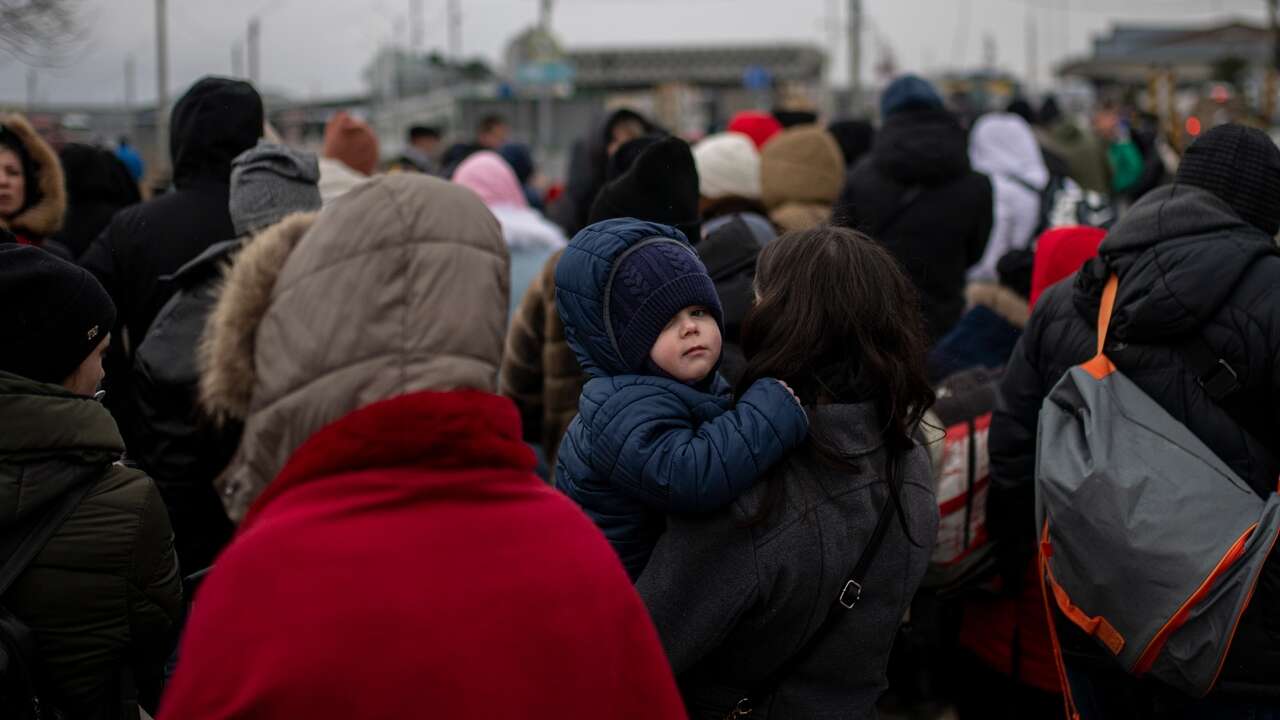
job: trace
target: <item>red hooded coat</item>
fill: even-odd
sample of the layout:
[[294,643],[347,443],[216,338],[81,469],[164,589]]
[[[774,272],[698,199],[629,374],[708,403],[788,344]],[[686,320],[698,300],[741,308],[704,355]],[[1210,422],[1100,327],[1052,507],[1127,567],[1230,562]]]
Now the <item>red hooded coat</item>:
[[534,457],[522,442],[517,410],[509,400],[477,391],[411,393],[368,405],[321,429],[299,448],[250,509],[238,533],[198,593],[181,649],[179,666],[162,707],[161,719],[230,718],[685,718],[668,664],[646,611],[605,538],[575,505],[533,475]]

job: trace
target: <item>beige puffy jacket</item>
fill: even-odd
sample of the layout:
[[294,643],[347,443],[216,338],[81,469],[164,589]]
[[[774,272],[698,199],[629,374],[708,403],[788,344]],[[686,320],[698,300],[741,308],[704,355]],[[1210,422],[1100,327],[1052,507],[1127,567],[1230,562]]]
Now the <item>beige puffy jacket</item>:
[[447,181],[415,173],[377,177],[331,202],[318,214],[294,215],[250,241],[232,267],[201,344],[201,403],[215,417],[244,421],[243,439],[235,458],[217,483],[230,517],[237,522],[300,445],[317,430],[359,408],[394,396],[419,391],[470,388],[493,392],[501,359],[509,289],[509,260],[499,224],[473,192]]

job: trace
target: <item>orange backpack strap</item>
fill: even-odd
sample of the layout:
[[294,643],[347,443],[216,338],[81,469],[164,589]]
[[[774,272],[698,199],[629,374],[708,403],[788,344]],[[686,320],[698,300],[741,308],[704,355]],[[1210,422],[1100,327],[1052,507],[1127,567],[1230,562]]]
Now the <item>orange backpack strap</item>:
[[1048,580],[1050,574],[1049,561],[1052,554],[1052,549],[1049,539],[1049,524],[1047,518],[1044,523],[1037,556],[1044,609],[1049,631],[1053,654],[1063,695],[1065,720],[1081,720],[1071,689],[1065,667],[1060,643],[1057,636],[1056,619],[1049,603],[1050,591]]
[[1109,278],[1103,292],[1097,322],[1097,353],[1093,358],[1081,366],[1087,372],[1096,379],[1100,380],[1117,370],[1104,352],[1104,347],[1113,311],[1118,288],[1118,275],[1112,274]]

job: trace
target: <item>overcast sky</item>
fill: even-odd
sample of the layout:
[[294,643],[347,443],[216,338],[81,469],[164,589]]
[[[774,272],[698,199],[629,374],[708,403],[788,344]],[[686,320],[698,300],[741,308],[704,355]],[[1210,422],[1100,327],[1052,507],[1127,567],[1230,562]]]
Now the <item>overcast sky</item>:
[[[880,45],[891,47],[900,69],[920,71],[979,66],[984,56],[985,36],[993,37],[998,66],[1022,75],[1028,66],[1029,23],[1036,25],[1038,78],[1043,84],[1051,66],[1066,56],[1086,53],[1091,38],[1118,22],[1194,23],[1231,18],[1265,21],[1265,0],[863,0],[867,29],[863,54],[864,80],[870,81]],[[170,0],[170,87],[176,94],[204,73],[230,74],[232,44],[244,38],[248,18],[258,13],[262,26],[261,85],[299,97],[328,96],[362,91],[361,70],[381,42],[408,42],[409,0]],[[847,23],[846,0],[556,0],[552,26],[567,47],[786,41],[806,41],[835,50],[835,79],[847,79],[846,41],[836,33]],[[156,97],[154,0],[80,0],[88,30],[88,44],[63,67],[37,69],[37,99],[41,102],[118,102],[124,99],[125,57],[135,56],[139,101]],[[536,20],[539,0],[463,0],[462,51],[496,62],[509,38]],[[0,102],[23,103],[27,94],[27,67],[15,59],[0,54]],[[425,0],[425,48],[443,50],[447,44],[445,0]]]

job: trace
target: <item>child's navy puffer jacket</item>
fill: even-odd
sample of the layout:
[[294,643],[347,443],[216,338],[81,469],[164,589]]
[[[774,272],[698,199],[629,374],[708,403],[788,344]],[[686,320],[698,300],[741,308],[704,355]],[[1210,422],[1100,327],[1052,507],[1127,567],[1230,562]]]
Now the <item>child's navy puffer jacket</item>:
[[600,222],[581,231],[565,251],[556,272],[556,300],[567,340],[590,379],[582,391],[578,412],[561,445],[556,472],[556,485],[584,509],[610,541],[634,580],[643,569],[670,513],[703,513],[726,506],[753,485],[772,466],[802,441],[807,431],[807,416],[788,391],[775,380],[757,382],[734,404],[726,383],[716,374],[694,387],[665,377],[635,374],[624,365],[605,314],[615,262],[629,247],[651,238],[667,238],[693,252],[682,233],[672,227],[630,219]]

